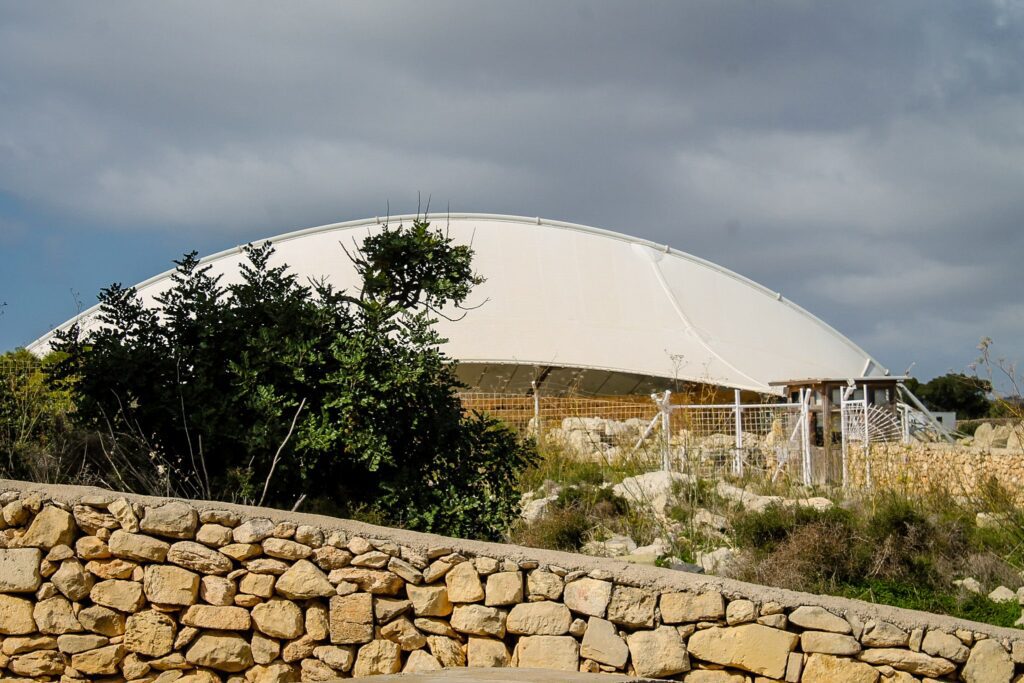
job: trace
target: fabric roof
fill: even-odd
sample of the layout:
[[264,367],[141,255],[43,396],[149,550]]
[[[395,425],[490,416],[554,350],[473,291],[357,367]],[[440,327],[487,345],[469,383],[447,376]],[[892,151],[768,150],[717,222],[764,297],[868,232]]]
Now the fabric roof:
[[[885,375],[887,371],[853,342],[784,297],[722,267],[668,247],[610,231],[544,219],[482,214],[430,215],[434,227],[444,227],[458,243],[471,243],[475,252],[474,269],[487,280],[474,291],[466,306],[478,306],[457,322],[439,321],[439,332],[449,340],[445,351],[462,362],[492,366],[507,364],[590,369],[704,383],[769,393],[780,393],[770,382],[793,377],[853,377]],[[270,238],[276,248],[276,263],[288,263],[301,277],[324,277],[338,288],[355,289],[355,272],[341,245],[350,248],[384,222],[377,218],[310,228]],[[238,280],[242,252],[238,247],[203,259],[228,283]],[[169,284],[169,271],[137,286],[147,304]],[[48,347],[49,334],[29,347],[39,352]],[[390,217],[391,225],[411,221],[414,216]],[[88,321],[95,312],[95,307],[81,315]]]

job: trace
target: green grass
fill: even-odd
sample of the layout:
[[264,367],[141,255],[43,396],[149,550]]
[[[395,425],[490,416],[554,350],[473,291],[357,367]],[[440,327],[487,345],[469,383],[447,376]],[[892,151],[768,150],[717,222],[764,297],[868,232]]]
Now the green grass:
[[912,584],[877,580],[872,580],[856,585],[839,585],[831,591],[840,596],[903,608],[941,614],[994,625],[1015,628],[1014,624],[1021,615],[1021,608],[1016,602],[996,603],[984,596],[966,592],[937,591]]

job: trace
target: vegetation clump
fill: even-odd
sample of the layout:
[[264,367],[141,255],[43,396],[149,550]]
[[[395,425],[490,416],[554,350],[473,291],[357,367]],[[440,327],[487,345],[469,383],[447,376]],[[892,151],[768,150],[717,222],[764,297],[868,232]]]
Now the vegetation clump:
[[[395,526],[491,539],[499,537],[518,512],[517,476],[536,459],[534,445],[488,415],[463,413],[453,361],[443,353],[434,320],[458,310],[481,279],[471,270],[472,251],[419,219],[407,227],[384,226],[348,255],[362,283],[359,292],[338,291],[323,282],[301,283],[285,264],[277,263],[271,243],[245,247],[239,281],[225,285],[191,252],[178,262],[169,288],[157,297],[160,310],[146,306],[135,289],[115,284],[100,292],[100,326],[86,330],[77,324],[57,335],[55,365],[46,367],[47,385],[74,405],[69,414],[85,435],[75,454],[88,471],[77,475],[121,490],[310,509],[338,514],[361,514]],[[7,470],[16,477],[22,472],[12,460]]]

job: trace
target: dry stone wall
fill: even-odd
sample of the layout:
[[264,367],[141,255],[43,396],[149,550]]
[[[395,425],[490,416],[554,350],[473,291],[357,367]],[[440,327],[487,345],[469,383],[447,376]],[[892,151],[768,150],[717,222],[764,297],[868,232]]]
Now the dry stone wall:
[[[874,487],[919,491],[931,489],[944,489],[956,494],[975,495],[979,485],[994,476],[1020,503],[1024,503],[1024,454],[1018,449],[981,447],[942,443],[915,443],[911,444],[872,444],[870,454],[871,480]],[[853,485],[863,487],[867,485],[867,466],[862,448],[854,447],[850,449],[850,474]]]
[[319,681],[449,667],[534,667],[569,671],[618,672],[697,683],[796,683],[961,680],[973,683],[1006,683],[1019,679],[1024,659],[1024,633],[937,616],[574,555],[409,533],[329,518],[210,503],[131,497],[94,489],[0,483],[0,678],[30,681],[248,682]]

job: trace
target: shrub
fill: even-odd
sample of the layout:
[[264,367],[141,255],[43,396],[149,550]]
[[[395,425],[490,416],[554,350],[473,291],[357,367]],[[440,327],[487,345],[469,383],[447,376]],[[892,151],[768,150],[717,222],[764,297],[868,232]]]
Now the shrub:
[[76,326],[58,336],[57,348],[67,356],[54,375],[59,387],[74,387],[79,418],[90,428],[116,435],[128,432],[142,440],[158,460],[188,463],[178,481],[193,481],[202,497],[287,507],[306,503],[319,510],[346,514],[358,508],[371,509],[391,524],[451,534],[498,538],[517,511],[516,477],[535,460],[535,447],[486,415],[463,415],[453,361],[443,355],[433,321],[443,307],[459,307],[480,279],[471,270],[472,251],[418,220],[409,228],[387,226],[366,238],[359,250],[350,256],[362,283],[357,295],[336,291],[323,283],[301,284],[285,265],[272,265],[274,251],[270,243],[245,248],[240,282],[224,287],[192,253],[179,260],[169,289],[158,298],[162,311],[146,308],[134,289],[115,284],[100,293],[102,327],[88,333]]
[[785,507],[779,504],[770,504],[761,511],[748,511],[740,513],[733,518],[732,524],[737,542],[741,547],[749,548],[761,553],[770,553],[796,530],[802,527],[815,524],[831,524],[837,527],[850,527],[853,523],[853,518],[850,512],[838,507],[821,510],[806,506]]

